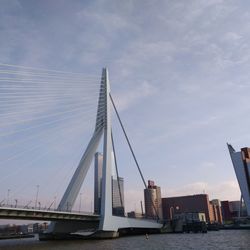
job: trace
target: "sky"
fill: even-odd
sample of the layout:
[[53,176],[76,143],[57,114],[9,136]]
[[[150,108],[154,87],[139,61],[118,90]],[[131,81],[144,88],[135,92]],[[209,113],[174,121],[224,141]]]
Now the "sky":
[[[151,179],[162,188],[162,197],[193,194],[208,193],[210,198],[236,200],[240,199],[240,192],[226,144],[228,142],[237,150],[250,145],[249,123],[250,61],[250,1],[197,0],[183,1],[132,0],[124,1],[107,0],[91,1],[1,0],[0,5],[0,63],[67,72],[82,73],[82,77],[90,75],[96,76],[90,81],[98,83],[103,66],[108,68],[110,77],[111,91],[146,180]],[[0,201],[6,198],[8,188],[13,195],[12,202],[15,198],[14,193],[22,186],[27,186],[23,195],[26,200],[35,195],[39,184],[39,198],[43,203],[51,195],[47,203],[60,198],[86,146],[89,136],[85,137],[81,126],[75,127],[70,135],[64,131],[71,128],[71,120],[68,120],[62,131],[65,140],[75,138],[70,147],[65,150],[67,143],[42,143],[44,147],[57,150],[61,160],[73,159],[60,171],[61,162],[45,156],[36,163],[40,170],[18,170],[18,165],[27,165],[28,157],[10,164],[1,163],[5,180],[0,179]],[[116,136],[117,154],[121,170],[120,174],[124,177],[128,209],[139,209],[143,186],[114,116],[114,132]],[[84,203],[88,208],[93,205],[89,183],[93,178],[93,170],[88,177],[90,181],[83,185]],[[79,91],[74,93],[76,97],[75,104],[85,104]],[[60,181],[63,185],[55,192],[55,186]],[[42,110],[45,114],[47,108],[52,109],[49,105]],[[6,154],[2,152],[2,159],[6,159]],[[18,173],[14,178],[10,173]],[[62,178],[60,172],[67,177]]]

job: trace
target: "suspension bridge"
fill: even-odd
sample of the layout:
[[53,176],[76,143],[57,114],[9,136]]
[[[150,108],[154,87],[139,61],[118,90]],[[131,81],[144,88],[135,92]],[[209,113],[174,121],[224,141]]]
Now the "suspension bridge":
[[[112,117],[111,112],[113,108],[120,124],[143,184],[147,188],[145,180],[111,94],[108,71],[105,67],[101,76],[86,76],[76,73],[38,69],[5,64],[0,64],[0,114],[1,120],[0,140],[1,174],[0,181],[2,189],[7,186],[11,178],[13,183],[17,183],[15,197],[26,192],[30,193],[30,184],[27,190],[27,183],[39,180],[43,181],[44,170],[51,177],[51,181],[57,188],[57,193],[64,193],[57,206],[56,201],[59,195],[55,195],[52,203],[42,206],[38,199],[39,185],[37,185],[35,202],[27,200],[23,205],[19,204],[18,199],[11,198],[11,189],[8,189],[7,196],[0,201],[0,218],[8,219],[46,220],[51,222],[46,232],[40,235],[40,239],[52,239],[80,237],[82,231],[90,231],[93,237],[106,238],[117,237],[121,234],[136,232],[159,232],[163,226],[159,219],[151,220],[144,218],[137,219],[114,215],[112,205],[113,197],[112,188],[112,181],[113,171],[112,166],[114,158],[117,179],[119,180],[119,175],[112,131]],[[78,211],[74,211],[78,198],[82,195],[81,190],[92,163],[95,153],[102,148],[103,154],[101,185],[100,209],[99,214],[81,211],[81,199]],[[76,133],[76,131],[87,130],[91,131],[88,135]],[[69,184],[65,191],[63,185],[67,180]],[[118,185],[121,203],[122,204],[120,185],[118,180]],[[85,148],[84,154],[80,158],[81,148]],[[63,155],[59,148],[67,148]],[[20,178],[26,186],[20,187]],[[70,169],[68,159],[73,159]],[[44,180],[46,186],[50,187],[49,183]],[[52,190],[47,190],[49,195]],[[66,176],[61,176],[62,172]]]

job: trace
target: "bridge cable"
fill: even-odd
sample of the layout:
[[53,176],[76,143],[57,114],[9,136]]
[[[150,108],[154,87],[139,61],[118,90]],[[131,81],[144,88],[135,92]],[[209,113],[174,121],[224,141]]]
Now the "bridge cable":
[[[121,127],[125,136],[126,139],[131,152],[135,162],[138,170],[140,174],[140,175],[145,187],[145,189],[149,189],[148,188],[147,186],[141,170],[135,155],[133,150],[131,144],[127,135],[124,127],[119,114],[116,107],[112,97],[111,94],[109,94],[110,98],[111,101],[113,106],[118,119]],[[151,202],[152,204],[157,217],[157,220],[159,220],[159,216],[155,206],[152,199],[151,198]]]
[[118,169],[117,160],[116,155],[114,142],[112,130],[111,131],[111,137],[113,150],[114,156],[115,166],[117,178],[118,184],[119,193],[121,205],[121,207],[123,207],[123,203],[122,198],[120,184],[120,179]]
[[[25,131],[31,130],[35,128],[36,130],[36,128],[40,128],[45,126],[46,127],[48,125],[57,124],[59,122],[63,121],[67,120],[66,121],[70,118],[76,117],[78,116],[79,118],[79,113],[81,113],[83,112],[80,112],[76,114],[70,114],[69,116],[61,118],[62,119],[56,119],[52,121],[40,123],[30,127],[26,127],[21,129],[16,130],[6,133],[0,133],[0,138],[3,137],[9,136],[15,134]],[[86,114],[86,112],[84,113],[82,114]]]
[[132,154],[138,170],[140,174],[142,180],[144,184],[145,188],[147,188],[147,186],[144,178],[140,168],[137,160],[131,145],[127,135],[124,127],[118,112],[115,105],[112,97],[111,94],[109,94],[110,98],[116,114],[123,131],[123,132],[125,136],[129,147]]
[[[1,68],[2,67],[11,68],[17,68],[17,69],[19,68],[24,69],[28,71],[32,71],[31,70],[40,72],[51,73],[51,72],[54,73],[66,74],[71,75],[69,74],[74,75],[84,75],[84,73],[74,72],[70,72],[55,70],[51,70],[42,68],[32,67],[17,65],[2,63],[0,63]],[[97,77],[97,75],[94,75],[94,77]],[[91,76],[93,75],[88,75]]]
[[[61,180],[59,181],[58,181],[58,185],[55,192],[56,194],[57,192],[56,196],[58,196],[59,188],[60,190],[62,186],[64,186],[63,182],[65,181],[66,177],[68,177],[70,172],[75,168],[75,165],[71,165],[73,166],[68,170],[66,174],[64,172],[64,177],[62,178],[58,178]],[[32,164],[40,159],[49,153],[52,150],[48,151],[47,149],[47,151],[37,157],[30,162],[25,166],[31,166]],[[20,190],[20,186],[17,193],[16,191],[15,194],[16,195],[20,193],[23,193],[23,190],[25,190],[30,187],[24,185]],[[55,169],[53,172],[55,171],[60,172],[67,167],[68,164],[64,164],[64,166],[59,166],[60,170],[57,168],[58,170]],[[23,171],[23,168],[21,167],[18,169],[12,174],[6,177],[8,178],[13,175],[15,175],[21,171]],[[49,182],[53,181],[51,180],[53,179],[56,184],[57,182],[56,180],[55,182],[55,176],[58,176],[58,174],[49,174],[53,177],[51,178],[50,178]],[[66,139],[64,139],[64,143],[67,139],[68,142],[70,141],[74,141],[76,139],[71,137],[69,141],[68,138]],[[74,157],[80,153],[76,151],[78,150],[74,150],[76,153]],[[46,191],[46,187],[42,189]],[[13,192],[11,196],[14,197],[14,196]],[[75,129],[71,129],[70,132],[74,130]],[[48,184],[48,183],[48,179],[46,183]],[[79,127],[83,126],[81,125],[82,126],[77,126]],[[79,147],[78,145],[76,148]],[[79,157],[78,155],[77,160]],[[38,177],[37,175],[36,179]],[[53,140],[54,142],[54,139]]]
[[[32,163],[34,162],[37,161],[38,158],[37,157],[36,161],[34,158],[32,162],[29,163]],[[49,152],[47,151],[45,154],[47,154]],[[72,131],[73,131],[73,129],[69,130]],[[39,156],[40,159],[42,157],[40,156]],[[44,155],[43,153],[42,158]],[[74,165],[72,168],[73,170]],[[30,165],[32,164],[28,164]],[[72,139],[72,138],[71,137],[71,139]],[[18,170],[18,172],[19,172],[19,171]],[[14,174],[15,174],[15,173],[14,172]],[[68,175],[67,174],[67,176],[68,176]],[[64,177],[64,179],[65,179],[65,178]],[[20,192],[20,189],[19,190]],[[13,197],[13,194],[12,195]]]
[[[32,147],[26,148],[22,151],[17,153],[6,159],[1,162],[1,164],[5,163],[14,159],[18,158],[23,155],[29,152],[31,152],[35,149],[37,149],[43,145],[38,144]],[[48,141],[47,139],[46,142],[47,144],[58,140],[57,136],[53,137],[50,137]],[[18,171],[13,172],[13,170],[9,175],[5,176],[4,177],[0,179],[0,183],[10,176],[14,175]],[[75,127],[73,128],[69,128],[71,129],[67,131],[67,133],[72,132],[74,132],[75,128]],[[60,137],[61,130],[54,132],[54,136],[55,135],[59,134]],[[22,170],[24,169],[20,167],[18,169]],[[30,164],[26,165],[26,167]],[[35,161],[30,161],[33,162]]]

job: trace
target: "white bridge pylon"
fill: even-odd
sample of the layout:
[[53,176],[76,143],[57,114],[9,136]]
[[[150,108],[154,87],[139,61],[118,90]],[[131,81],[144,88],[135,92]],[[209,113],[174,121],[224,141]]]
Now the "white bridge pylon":
[[[123,217],[113,216],[112,213],[112,167],[111,168],[112,150],[111,125],[111,112],[110,89],[108,71],[105,67],[102,71],[102,75],[100,89],[97,112],[95,129],[91,139],[71,180],[58,206],[58,210],[65,211],[71,211],[72,208],[75,202],[88,171],[101,140],[102,136],[104,136],[103,143],[103,160],[102,183],[101,206],[101,210],[99,227],[99,231],[116,232],[121,228],[151,228],[158,229],[162,227],[162,224],[154,222],[156,221],[141,220]],[[48,231],[50,233],[62,232],[67,229],[65,227],[61,222],[52,222]]]

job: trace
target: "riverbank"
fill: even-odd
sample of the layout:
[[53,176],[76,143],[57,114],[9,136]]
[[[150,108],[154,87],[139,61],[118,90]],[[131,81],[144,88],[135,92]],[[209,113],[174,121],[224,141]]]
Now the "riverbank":
[[219,229],[224,230],[250,230],[250,226],[249,224],[245,225],[244,224],[236,225],[238,224],[234,225],[235,224],[231,225],[225,225]]

